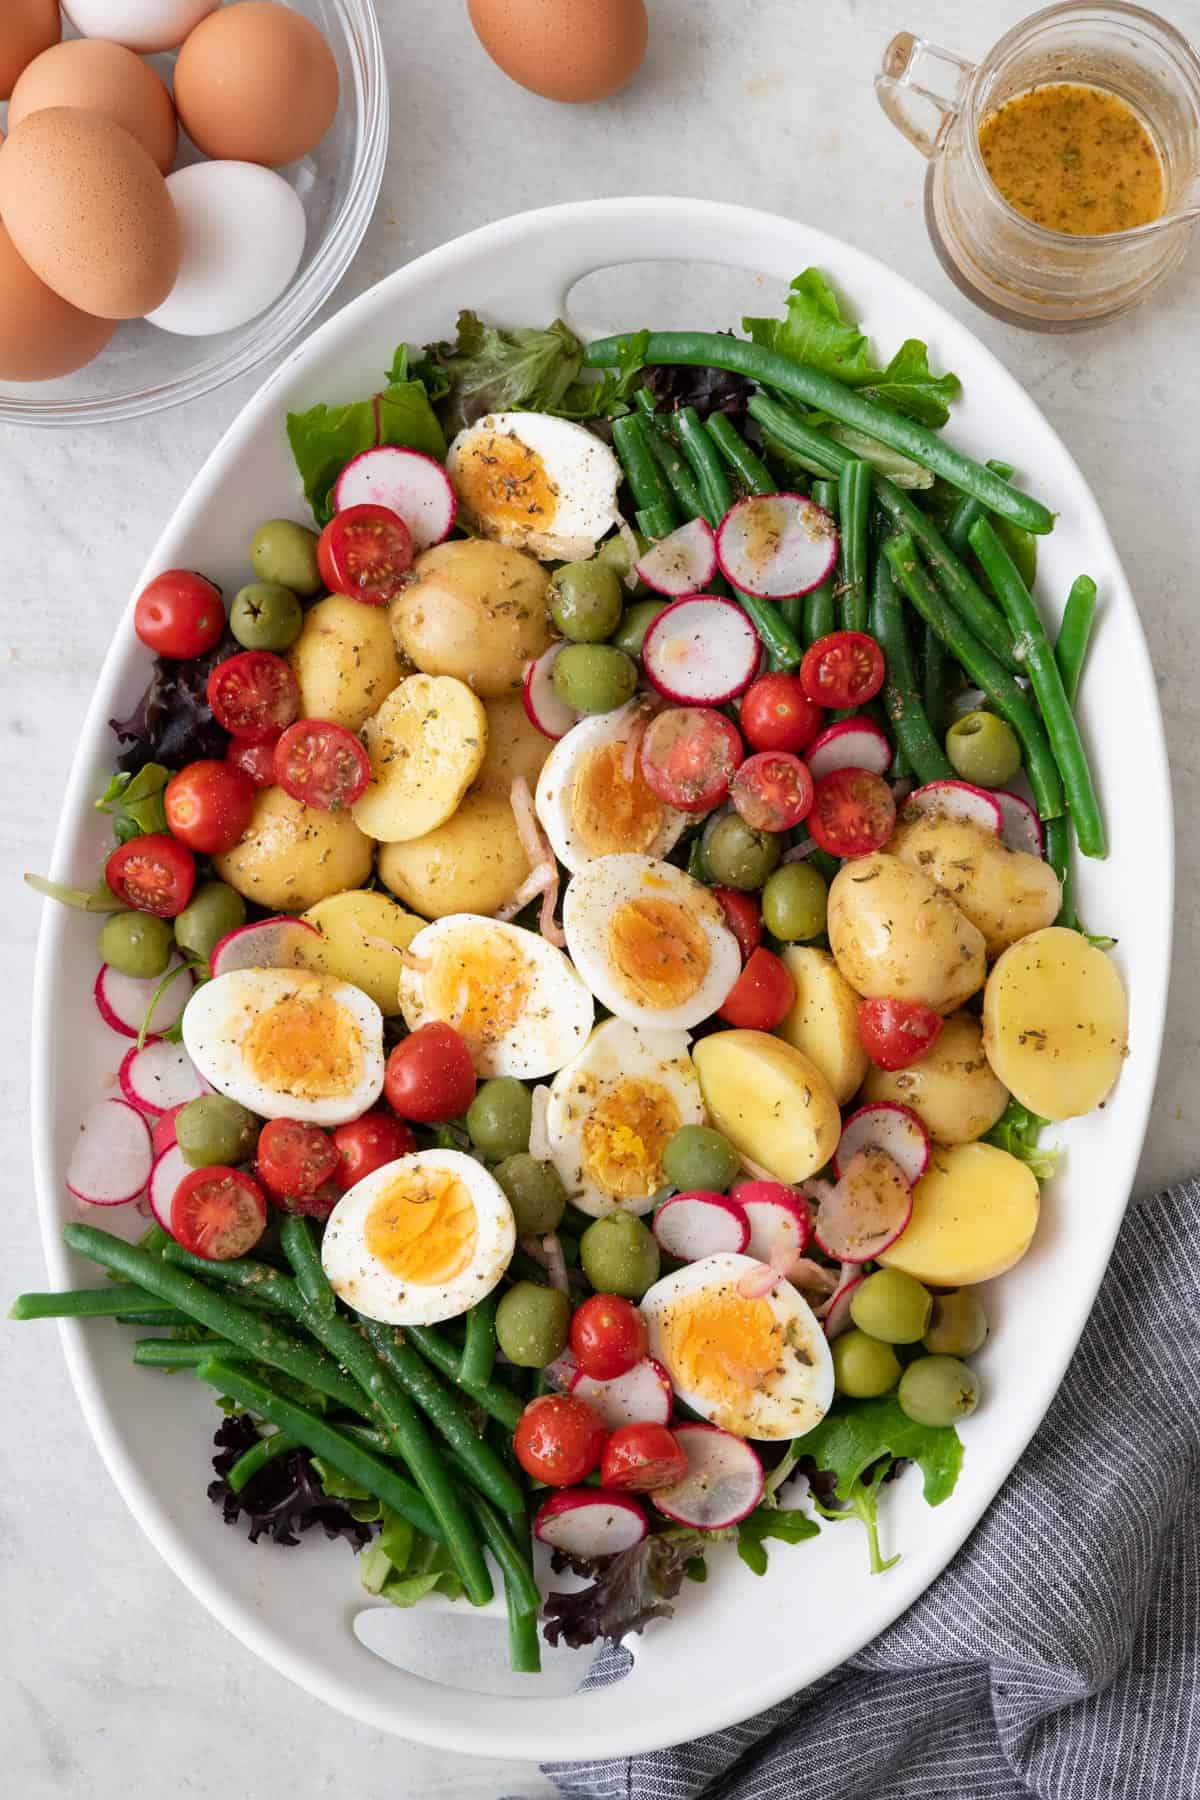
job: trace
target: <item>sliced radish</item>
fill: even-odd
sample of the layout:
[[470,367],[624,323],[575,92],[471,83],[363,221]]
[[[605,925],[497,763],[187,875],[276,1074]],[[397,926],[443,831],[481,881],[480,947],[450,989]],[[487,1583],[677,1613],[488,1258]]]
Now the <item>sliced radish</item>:
[[648,1522],[644,1508],[631,1496],[588,1486],[558,1491],[543,1503],[534,1520],[534,1535],[542,1542],[571,1556],[587,1559],[612,1555],[631,1548],[647,1536]]
[[745,1440],[711,1424],[688,1423],[677,1426],[674,1434],[688,1456],[688,1472],[679,1482],[651,1494],[654,1505],[667,1517],[700,1530],[715,1530],[732,1526],[752,1511],[763,1495],[764,1475],[760,1458]]
[[[135,978],[122,974],[106,963],[98,971],[93,991],[96,1006],[106,1024],[123,1036],[136,1038],[141,1032],[151,1002],[160,986],[163,977]],[[189,974],[176,977],[163,990],[155,1005],[151,1023],[156,1033],[165,1033],[179,1022],[192,990],[192,978]],[[182,959],[175,957],[169,968],[182,967]]]
[[646,584],[657,592],[677,597],[701,593],[712,580],[716,572],[717,562],[714,533],[706,520],[698,518],[688,522],[657,542],[636,564],[636,572]]
[[740,1183],[732,1190],[732,1196],[743,1208],[749,1223],[749,1236],[745,1252],[785,1275],[795,1259],[803,1254],[812,1236],[811,1214],[804,1200],[791,1188],[774,1180],[767,1179]]
[[284,916],[276,916],[236,928],[218,941],[210,956],[210,970],[213,977],[244,969],[299,968],[307,966],[307,956],[313,940],[321,937],[317,927],[301,919]]
[[815,1223],[816,1243],[827,1256],[858,1265],[876,1256],[893,1243],[905,1231],[912,1214],[912,1188],[898,1164],[882,1150],[866,1146],[850,1157],[836,1186],[822,1200]]
[[155,1159],[177,1142],[177,1136],[175,1122],[183,1103],[169,1107],[151,1123],[151,1148]]
[[721,1251],[739,1253],[745,1251],[750,1235],[750,1227],[745,1210],[737,1200],[715,1192],[698,1191],[678,1194],[666,1200],[659,1208],[653,1221],[653,1233],[663,1251],[687,1263]]
[[154,1117],[170,1109],[176,1109],[210,1090],[183,1047],[158,1039],[150,1039],[139,1049],[135,1044],[125,1055],[119,1068],[119,1080],[123,1096],[141,1111]]
[[833,569],[838,554],[839,536],[834,517],[806,496],[790,493],[751,496],[736,502],[719,525],[715,548],[721,571],[733,585],[761,598],[780,599],[806,593],[818,586]]
[[522,693],[524,709],[529,720],[544,736],[556,741],[562,737],[578,722],[581,715],[561,699],[553,687],[552,677],[554,664],[566,644],[561,641],[553,644],[540,657],[526,665]]
[[1014,851],[1023,851],[1041,858],[1044,852],[1044,834],[1042,824],[1034,807],[1022,797],[1008,790],[993,790],[991,796],[1000,809],[1002,819],[1001,838],[1006,847]]
[[142,1196],[151,1173],[152,1157],[149,1126],[142,1113],[125,1099],[111,1098],[97,1102],[85,1113],[67,1169],[66,1185],[75,1198],[93,1205],[113,1206],[132,1202]]
[[999,803],[989,791],[964,781],[945,779],[929,783],[915,790],[904,804],[903,817],[909,819],[928,813],[938,813],[952,819],[974,823],[999,835],[1002,829],[1003,817]]
[[751,684],[759,665],[761,645],[754,627],[743,610],[735,602],[711,596],[698,596],[674,601],[655,617],[645,635],[642,651],[643,668],[652,685],[668,699],[687,705],[719,705],[738,696]]
[[826,1337],[831,1342],[852,1326],[850,1304],[853,1294],[865,1279],[860,1273],[841,1282],[830,1301],[824,1317],[824,1329]]
[[335,484],[333,498],[336,511],[367,502],[382,505],[400,517],[408,528],[418,553],[444,540],[454,525],[457,508],[456,492],[444,468],[433,458],[416,450],[395,446],[380,446],[360,453],[345,465]]
[[890,1102],[866,1104],[850,1115],[843,1125],[842,1134],[833,1158],[834,1174],[840,1178],[853,1156],[861,1149],[874,1148],[882,1151],[896,1163],[910,1184],[915,1184],[927,1170],[930,1152],[929,1136],[918,1115],[906,1105]]
[[647,1356],[622,1375],[608,1380],[599,1380],[576,1370],[570,1382],[570,1391],[591,1404],[600,1414],[609,1428],[614,1430],[625,1424],[648,1422],[668,1424],[673,1410],[673,1390],[669,1375],[661,1363]]
[[151,1211],[158,1224],[170,1234],[172,1206],[176,1190],[182,1180],[192,1169],[177,1143],[174,1143],[156,1157],[149,1177],[148,1196]]
[[881,728],[868,718],[862,716],[836,722],[820,733],[804,753],[804,758],[815,781],[841,768],[861,768],[883,777],[891,764],[893,752],[887,737]]

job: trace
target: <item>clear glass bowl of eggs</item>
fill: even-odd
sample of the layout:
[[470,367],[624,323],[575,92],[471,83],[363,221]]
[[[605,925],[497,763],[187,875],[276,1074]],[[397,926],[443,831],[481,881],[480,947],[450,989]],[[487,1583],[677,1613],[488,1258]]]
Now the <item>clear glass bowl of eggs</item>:
[[56,0],[0,0],[0,95],[9,99],[0,152],[0,423],[64,426],[138,418],[204,395],[281,352],[316,314],[349,266],[370,220],[381,185],[389,132],[386,72],[372,0],[66,0],[62,14]]

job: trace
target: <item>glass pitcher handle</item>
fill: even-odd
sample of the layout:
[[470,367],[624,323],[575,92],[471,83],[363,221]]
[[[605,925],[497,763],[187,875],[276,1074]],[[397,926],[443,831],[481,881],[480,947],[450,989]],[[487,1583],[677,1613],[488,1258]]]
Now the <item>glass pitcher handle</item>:
[[961,106],[975,66],[949,51],[902,31],[889,42],[875,85],[880,104],[891,122],[929,159],[939,154]]

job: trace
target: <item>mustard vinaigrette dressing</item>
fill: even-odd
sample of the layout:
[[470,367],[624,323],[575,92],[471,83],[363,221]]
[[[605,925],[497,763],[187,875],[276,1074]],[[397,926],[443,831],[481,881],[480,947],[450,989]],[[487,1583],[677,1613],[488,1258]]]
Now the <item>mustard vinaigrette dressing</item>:
[[1114,92],[1082,83],[1061,82],[1038,86],[1007,101],[985,119],[979,129],[979,146],[988,174],[1007,202],[1025,217],[1046,228],[1071,235],[1104,235],[1144,225],[1162,216],[1166,198],[1164,170],[1155,141],[1135,110]]

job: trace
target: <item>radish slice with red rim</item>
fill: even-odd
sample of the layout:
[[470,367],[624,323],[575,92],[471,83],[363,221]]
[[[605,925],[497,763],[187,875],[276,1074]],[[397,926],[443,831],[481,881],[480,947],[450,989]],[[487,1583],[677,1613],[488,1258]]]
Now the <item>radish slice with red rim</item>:
[[840,1178],[853,1156],[861,1149],[874,1148],[882,1151],[896,1163],[910,1184],[915,1184],[925,1172],[929,1162],[930,1140],[922,1121],[912,1109],[900,1103],[876,1101],[859,1108],[846,1119],[833,1160],[834,1174]]
[[554,689],[552,679],[554,663],[566,644],[560,641],[553,644],[540,657],[526,665],[523,682],[522,697],[524,709],[529,720],[544,736],[556,741],[565,735],[578,722],[581,715],[562,700]]
[[669,699],[685,705],[718,705],[737,697],[752,683],[759,665],[762,644],[745,611],[731,600],[706,595],[677,600],[664,608],[652,621],[643,639],[642,664],[650,684]]
[[836,722],[821,732],[803,754],[814,781],[842,768],[862,768],[880,776],[885,776],[892,762],[893,751],[885,733],[868,717],[857,717]]
[[653,1233],[662,1250],[672,1257],[688,1262],[722,1251],[739,1253],[745,1250],[750,1237],[750,1226],[745,1210],[738,1200],[715,1192],[697,1191],[678,1194],[663,1202],[653,1219]]
[[716,1530],[733,1526],[752,1511],[763,1495],[764,1471],[758,1455],[745,1440],[712,1424],[686,1423],[675,1427],[675,1436],[688,1457],[688,1473],[671,1486],[654,1492],[650,1497],[657,1509],[669,1518],[699,1530]]
[[186,1159],[176,1141],[155,1157],[149,1180],[147,1194],[153,1216],[162,1229],[173,1235],[171,1222],[172,1206],[177,1188],[185,1176],[191,1172],[192,1166]]
[[821,1202],[815,1223],[816,1243],[827,1256],[858,1265],[877,1256],[899,1238],[908,1225],[912,1211],[912,1189],[899,1165],[882,1150],[868,1147],[858,1150],[848,1161],[837,1184]]
[[701,592],[712,580],[717,568],[717,560],[714,534],[706,520],[698,518],[688,522],[657,542],[636,562],[636,572],[646,584],[657,592],[676,597],[692,595]]
[[285,916],[276,916],[235,928],[218,941],[210,956],[210,972],[214,978],[237,970],[306,967],[310,948],[320,936],[317,927],[304,920]]
[[83,1117],[67,1168],[66,1186],[77,1199],[98,1206],[122,1205],[137,1200],[144,1192],[151,1173],[152,1157],[149,1126],[143,1114],[127,1100],[109,1097],[94,1104]]
[[626,1424],[647,1422],[668,1424],[673,1410],[674,1399],[670,1376],[660,1362],[647,1356],[622,1375],[608,1380],[599,1380],[576,1370],[569,1384],[570,1392],[585,1400],[598,1411],[608,1427],[614,1430]]
[[837,558],[839,538],[834,517],[806,496],[785,492],[750,496],[735,503],[717,528],[716,553],[723,574],[736,587],[764,599],[782,599],[812,591],[831,573]]
[[176,1109],[211,1090],[182,1047],[160,1039],[150,1039],[140,1049],[134,1044],[122,1059],[118,1074],[123,1097],[152,1118],[168,1110]]
[[1001,838],[1007,848],[1014,851],[1022,851],[1041,858],[1044,853],[1044,833],[1042,824],[1033,806],[1018,794],[1008,790],[993,790],[991,796],[1001,811]]
[[[121,1035],[135,1039],[141,1033],[152,1001],[154,1009],[150,1024],[156,1034],[165,1033],[178,1024],[192,991],[193,983],[190,972],[176,976],[158,993],[164,977],[135,978],[125,975],[106,964],[99,969],[93,988],[94,1000],[104,1022]],[[172,959],[167,972],[183,968],[182,958]]]
[[855,1275],[841,1283],[831,1298],[824,1316],[824,1329],[827,1339],[831,1342],[852,1326],[850,1303],[854,1293],[866,1277]]
[[804,1200],[790,1187],[773,1180],[757,1180],[738,1184],[732,1191],[732,1196],[743,1208],[749,1223],[749,1236],[746,1253],[785,1275],[795,1259],[804,1253],[812,1237],[812,1223],[810,1211]]
[[168,1108],[151,1122],[151,1148],[155,1159],[177,1142],[175,1121],[182,1108],[182,1103]]
[[557,1491],[543,1503],[535,1517],[533,1531],[538,1540],[570,1556],[585,1559],[609,1556],[631,1548],[647,1536],[648,1522],[645,1510],[632,1496],[591,1487],[579,1487]]
[[429,455],[405,447],[384,445],[363,451],[344,466],[334,486],[333,499],[336,512],[363,503],[379,504],[399,516],[408,528],[417,553],[445,540],[453,526],[457,509],[457,494],[443,466]]
[[1001,809],[993,793],[964,781],[945,779],[929,783],[915,790],[904,803],[902,814],[904,821],[929,813],[939,813],[953,820],[973,823],[1000,835],[1003,821]]

